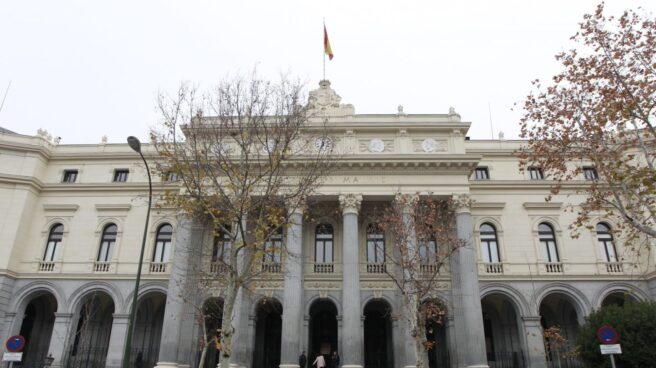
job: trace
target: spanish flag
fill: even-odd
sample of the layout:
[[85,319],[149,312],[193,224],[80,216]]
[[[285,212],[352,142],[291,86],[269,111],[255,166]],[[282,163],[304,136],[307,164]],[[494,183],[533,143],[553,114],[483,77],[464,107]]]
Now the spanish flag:
[[328,55],[330,60],[332,60],[334,55],[333,54],[330,44],[326,28],[325,23],[324,26],[324,50],[326,55]]

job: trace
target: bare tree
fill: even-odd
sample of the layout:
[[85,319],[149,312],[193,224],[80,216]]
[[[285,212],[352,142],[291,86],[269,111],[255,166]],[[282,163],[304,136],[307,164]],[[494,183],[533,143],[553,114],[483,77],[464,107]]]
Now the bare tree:
[[[383,210],[376,220],[377,226],[391,238],[391,246],[386,253],[386,263],[393,264],[391,268],[385,267],[385,271],[392,280],[401,294],[403,307],[400,316],[408,327],[409,337],[413,340],[417,368],[428,368],[428,352],[436,347],[437,341],[427,339],[427,331],[442,323],[446,310],[445,305],[434,297],[440,271],[453,253],[465,245],[464,240],[458,238],[455,228],[455,208],[451,198],[437,198],[430,194],[422,197],[418,195],[397,195],[396,200]],[[367,229],[369,233],[378,229]],[[366,244],[374,246],[378,248],[378,244]]]
[[197,221],[207,221],[215,235],[224,238],[223,247],[215,260],[222,265],[224,282],[223,328],[221,333],[222,367],[228,368],[231,361],[234,329],[232,323],[235,303],[241,290],[251,290],[258,277],[267,272],[282,272],[281,263],[284,247],[281,237],[282,230],[290,225],[292,211],[301,207],[316,190],[332,166],[334,146],[322,124],[308,124],[308,109],[300,103],[304,100],[301,84],[284,77],[277,82],[265,81],[254,74],[249,77],[226,78],[213,90],[200,96],[195,89],[183,86],[174,97],[160,96],[159,103],[164,122],[152,132],[152,140],[162,159],[156,168],[162,176],[173,175],[180,181],[182,189],[168,192],[164,198],[167,203],[180,209]]
[[[520,152],[522,169],[543,170],[545,176],[553,180],[552,195],[559,193],[563,188],[585,194],[587,198],[576,210],[577,217],[571,228],[575,236],[578,228],[590,226],[590,219],[602,216],[616,219],[617,230],[625,232],[628,240],[647,236],[656,237],[656,132],[653,123],[656,105],[656,20],[642,11],[627,11],[619,17],[605,16],[602,2],[593,14],[585,15],[579,31],[571,39],[577,44],[576,48],[556,55],[564,70],[553,77],[553,83],[542,89],[540,80],[532,82],[537,90],[527,96],[523,106],[524,112],[521,121],[521,136],[528,139],[528,143]],[[589,185],[571,185],[570,181],[583,176],[589,180]]]

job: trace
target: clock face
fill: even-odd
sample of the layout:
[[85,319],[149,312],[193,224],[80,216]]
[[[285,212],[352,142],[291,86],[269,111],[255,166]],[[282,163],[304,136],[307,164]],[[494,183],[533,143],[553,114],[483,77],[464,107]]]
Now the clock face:
[[321,137],[316,139],[314,143],[317,150],[327,150],[331,148],[332,146],[332,140],[328,137]]
[[382,140],[378,138],[375,138],[370,140],[369,145],[369,151],[372,152],[383,152],[385,148],[385,144]]
[[266,143],[263,148],[263,152],[266,153],[272,153],[274,150],[276,145],[276,141],[273,139],[269,139]]
[[431,138],[428,138],[422,141],[422,149],[426,152],[432,152],[436,151],[439,145],[438,142]]

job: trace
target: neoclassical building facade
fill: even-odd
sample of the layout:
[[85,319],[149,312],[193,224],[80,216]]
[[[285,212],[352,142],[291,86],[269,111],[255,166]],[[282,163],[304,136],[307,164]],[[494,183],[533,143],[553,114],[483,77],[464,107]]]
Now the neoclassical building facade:
[[[437,343],[429,357],[430,367],[514,367],[579,366],[577,361],[551,351],[542,331],[555,325],[569,342],[558,348],[568,350],[587,314],[603,305],[622,302],[627,297],[640,300],[656,299],[656,255],[652,252],[638,257],[612,234],[613,223],[601,218],[573,240],[567,227],[575,217],[566,207],[582,202],[575,192],[595,176],[594,167],[586,167],[585,175],[566,184],[562,195],[545,204],[550,182],[537,167],[521,173],[514,153],[523,142],[514,140],[468,140],[469,125],[451,108],[447,114],[406,114],[401,106],[393,114],[356,114],[352,105],[342,103],[327,81],[321,81],[319,89],[310,92],[310,104],[329,125],[341,153],[335,172],[318,188],[318,201],[337,210],[311,219],[294,212],[295,224],[279,235],[288,250],[300,255],[301,262],[292,262],[283,255],[267,260],[267,272],[252,289],[241,292],[234,317],[235,335],[233,363],[242,368],[298,367],[298,355],[304,349],[310,358],[338,350],[344,367],[392,368],[412,366],[414,352],[399,315],[401,306],[396,288],[385,272],[386,259],[369,245],[374,241],[384,247],[386,234],[371,231],[370,211],[400,194],[428,193],[453,199],[457,204],[456,229],[466,244],[439,273],[433,296],[447,308],[443,323],[429,327],[429,338]],[[117,367],[121,365],[147,204],[147,176],[139,157],[125,144],[60,145],[41,130],[35,137],[0,130],[0,339],[19,334],[27,338],[22,367],[42,367],[44,358],[51,353],[56,367]],[[175,208],[154,207],[148,229],[144,270],[140,289],[131,367],[197,367],[202,337],[196,306],[185,302],[184,292],[195,287],[187,282],[190,268],[198,267],[219,273],[217,239],[211,231],[179,215]],[[178,186],[175,180],[155,178],[155,195]],[[209,296],[201,308],[221,309],[221,298]],[[218,364],[216,347],[209,348],[204,367]],[[194,257],[184,250],[194,245],[207,250],[206,256]],[[144,144],[145,157],[156,160],[154,148]],[[206,324],[215,329],[222,325],[216,318]]]

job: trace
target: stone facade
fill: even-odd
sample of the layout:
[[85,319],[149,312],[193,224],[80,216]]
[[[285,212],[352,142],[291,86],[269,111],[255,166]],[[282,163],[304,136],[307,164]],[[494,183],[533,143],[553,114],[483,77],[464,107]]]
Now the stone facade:
[[[564,194],[545,204],[550,182],[520,173],[514,152],[523,142],[507,140],[466,140],[469,125],[452,108],[447,114],[415,115],[403,113],[376,115],[355,114],[354,106],[344,103],[325,80],[310,96],[314,124],[327,121],[341,157],[334,174],[325,180],[319,192],[326,205],[335,207],[335,214],[310,221],[294,212],[294,225],[284,233],[288,254],[279,268],[256,283],[256,290],[240,293],[233,323],[236,329],[234,363],[242,367],[297,367],[301,349],[312,355],[338,349],[343,367],[407,367],[413,365],[414,353],[399,313],[401,307],[397,291],[386,275],[368,263],[366,243],[367,212],[373,204],[393,200],[397,194],[431,193],[455,198],[459,208],[456,218],[458,235],[467,245],[451,259],[448,269],[439,274],[434,294],[448,309],[444,322],[432,332],[439,343],[430,359],[431,367],[544,367],[559,358],[546,353],[542,329],[558,323],[564,336],[572,341],[585,316],[605,303],[617,302],[625,295],[641,300],[656,299],[656,259],[653,252],[638,259],[616,238],[609,243],[594,229],[582,231],[580,238],[572,240],[567,229],[574,216],[565,207],[582,201],[572,190],[587,183],[583,177],[566,185]],[[48,353],[55,358],[54,366],[79,367],[120,367],[146,209],[147,177],[138,157],[124,144],[59,145],[42,130],[36,137],[1,131],[0,144],[0,339],[21,333],[28,338],[24,367],[39,367]],[[131,357],[143,360],[143,367],[192,367],[199,358],[199,329],[194,309],[181,296],[194,282],[188,271],[192,265],[213,267],[206,260],[190,257],[186,250],[195,244],[211,248],[211,233],[179,216],[173,208],[154,208],[149,226],[143,279],[139,293],[139,311]],[[329,258],[317,256],[318,223],[331,226]],[[156,180],[155,193],[176,187],[176,183]],[[145,156],[155,160],[153,148],[144,144]],[[171,224],[174,234],[167,239],[162,229]],[[208,354],[208,364],[215,364],[217,353]],[[561,366],[575,366],[576,362],[560,361]],[[117,175],[117,171],[127,172],[125,179]]]

